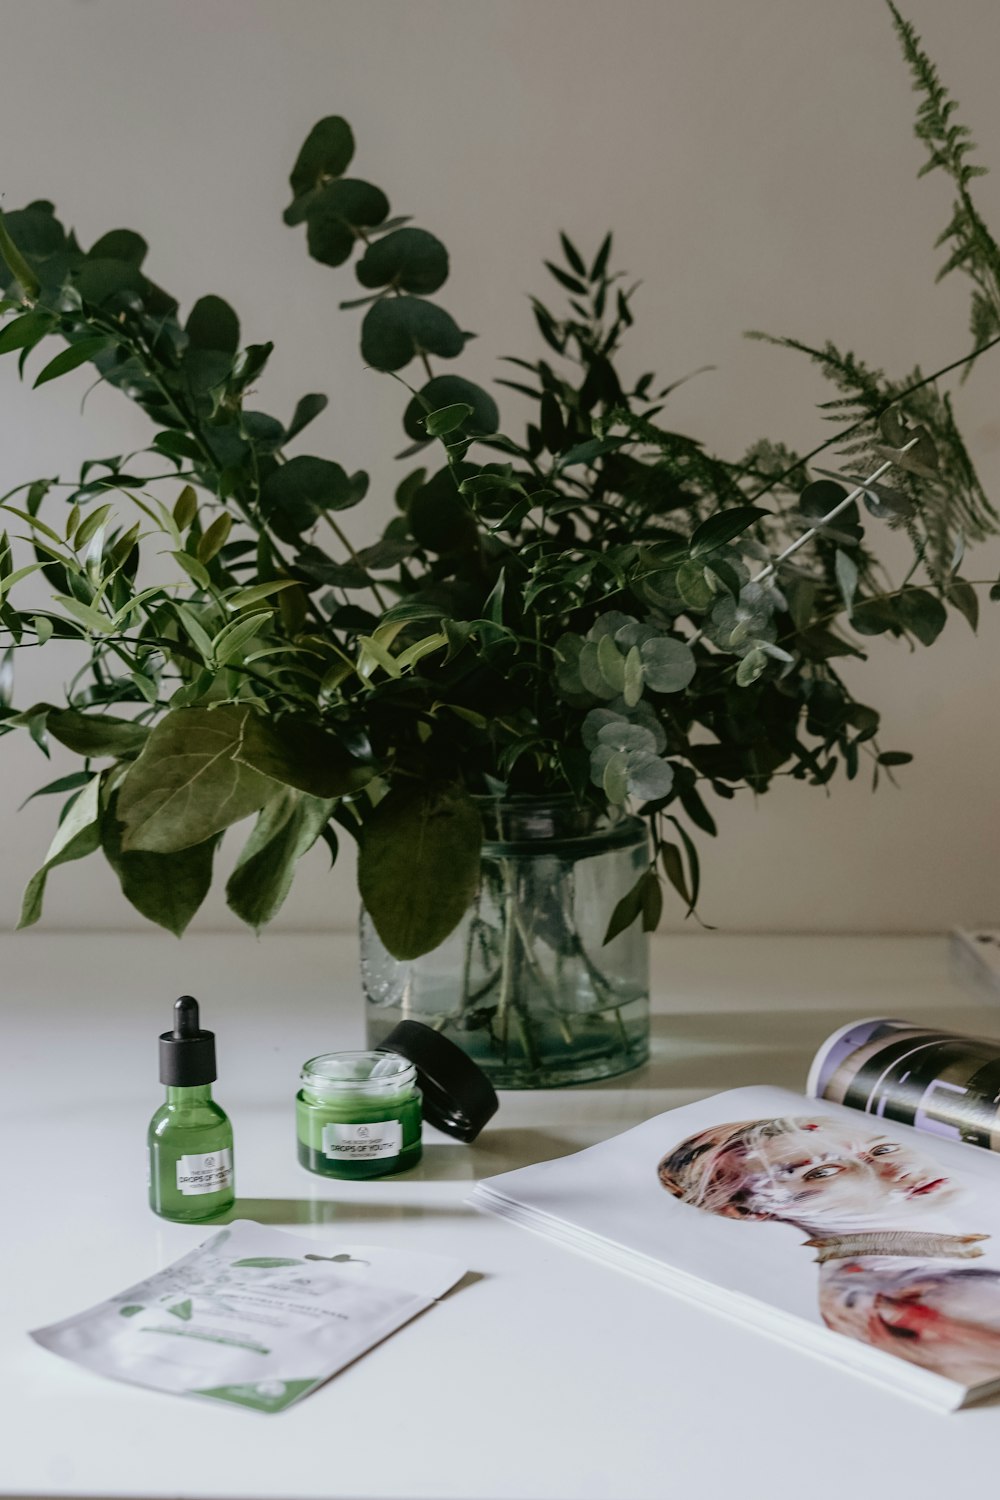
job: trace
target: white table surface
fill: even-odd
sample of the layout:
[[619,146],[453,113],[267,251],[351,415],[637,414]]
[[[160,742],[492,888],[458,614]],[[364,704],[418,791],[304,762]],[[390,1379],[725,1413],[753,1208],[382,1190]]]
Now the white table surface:
[[[746,1082],[801,1086],[817,1043],[844,1020],[882,1013],[1000,1035],[1000,1007],[950,979],[945,939],[681,936],[655,943],[654,1057],[643,1070],[594,1088],[503,1095],[499,1116],[472,1148],[429,1134],[422,1166],[400,1177],[346,1185],[307,1174],[294,1159],[293,1101],[298,1067],[308,1055],[363,1043],[354,943],[344,936],[194,937],[29,934],[0,941],[3,980],[0,1358],[0,1495],[310,1500],[327,1497],[493,1500],[710,1500],[738,1494],[752,1500],[840,1500],[857,1493],[918,1499],[986,1491],[1000,1453],[1000,1405],[943,1416],[464,1205],[473,1179],[585,1146],[672,1106]],[[179,1399],[103,1380],[34,1346],[24,1331],[78,1311],[137,1280],[201,1242],[206,1229],[161,1222],[145,1206],[144,1129],[159,1101],[156,1036],[168,1026],[172,999],[186,990],[202,999],[204,1023],[217,1031],[221,1074],[215,1093],[234,1118],[240,1215],[328,1241],[342,1238],[460,1256],[477,1276],[304,1402],[277,1416]]]

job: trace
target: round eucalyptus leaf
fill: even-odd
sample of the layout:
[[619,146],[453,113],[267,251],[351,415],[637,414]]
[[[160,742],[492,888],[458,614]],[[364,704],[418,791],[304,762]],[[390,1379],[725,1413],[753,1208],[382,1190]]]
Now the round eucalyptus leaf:
[[353,250],[356,237],[352,228],[336,215],[326,216],[318,215],[309,219],[307,227],[307,245],[310,256],[319,263],[331,266],[339,266],[348,260]]
[[673,785],[674,775],[672,767],[649,750],[638,750],[627,755],[626,773],[628,794],[638,801],[644,802],[656,800],[669,795]]
[[629,793],[628,776],[628,759],[623,752],[613,751],[604,766],[601,783],[610,803],[618,805],[625,802]]
[[296,199],[321,185],[326,178],[340,178],[354,156],[354,140],[350,125],[340,116],[330,116],[322,119],[313,126],[301,148],[290,176],[290,185]]
[[615,698],[621,690],[609,684],[601,668],[599,656],[599,643],[588,641],[583,644],[578,661],[578,671],[584,687],[592,696],[602,699]]
[[609,708],[594,708],[587,713],[583,722],[581,732],[584,744],[588,749],[592,750],[601,742],[600,735],[603,729],[610,726],[624,725],[629,722],[620,714]]
[[307,220],[307,242],[310,255],[321,263],[335,265],[343,263],[351,253],[359,231],[375,227],[387,217],[389,210],[388,200],[382,191],[373,185],[358,179],[339,179],[318,190],[305,206],[304,216]]
[[597,642],[597,655],[598,665],[601,675],[608,686],[615,694],[623,692],[625,681],[625,660],[609,635],[603,635]]
[[[605,711],[639,724],[648,729],[653,734],[657,751],[661,752],[666,748],[667,740],[666,734],[658,716],[648,701],[642,700],[631,709],[626,703],[623,696],[609,702]],[[595,714],[603,710],[594,710]]]
[[198,348],[235,354],[239,346],[240,328],[238,319],[232,308],[222,299],[212,294],[201,298],[194,304],[185,326],[190,345]]
[[908,587],[901,591],[895,599],[896,616],[903,628],[913,633],[921,643],[927,646],[931,646],[947,622],[947,612],[940,600],[926,589]]
[[66,236],[62,226],[55,216],[54,207],[51,203],[40,200],[23,209],[4,212],[4,222],[19,249],[33,259],[44,259],[55,254],[64,248]]
[[457,375],[443,375],[432,378],[407,405],[403,420],[404,429],[408,437],[417,442],[428,439],[424,423],[428,413],[449,405],[464,402],[472,407],[472,414],[463,425],[463,431],[469,435],[489,434],[497,431],[499,424],[499,411],[493,399],[477,385]]
[[446,468],[439,471],[415,492],[410,502],[408,512],[410,528],[420,546],[438,554],[459,552],[473,542],[476,534],[475,521],[467,503],[459,494],[451,470]]
[[261,488],[261,511],[283,539],[295,539],[311,527],[324,511],[349,509],[364,497],[368,483],[367,475],[360,473],[349,476],[339,463],[308,455],[300,455],[275,468],[267,476]]
[[407,227],[391,231],[370,244],[356,266],[356,277],[365,288],[375,288],[392,285],[405,292],[426,295],[437,291],[447,279],[449,268],[448,254],[444,245],[433,235],[421,229]]
[[753,648],[742,660],[737,668],[736,681],[739,686],[747,686],[757,681],[765,670],[768,662],[768,657],[762,648]]
[[814,522],[826,515],[844,499],[848,492],[844,486],[832,480],[820,479],[809,484],[803,489],[799,497],[798,507],[801,514]]
[[286,440],[286,430],[280,421],[266,413],[244,410],[241,414],[241,421],[240,425],[243,436],[250,440],[258,451],[270,453],[282,447]]
[[867,483],[863,498],[867,511],[878,519],[908,519],[914,515],[916,507],[909,497],[898,490],[878,483]]
[[656,736],[646,727],[618,719],[603,725],[598,731],[598,744],[627,752],[646,752],[656,755]]
[[639,648],[644,678],[649,687],[658,692],[669,693],[681,691],[689,685],[695,675],[696,663],[692,650],[683,642],[664,635],[645,642]]
[[584,643],[580,637],[571,633],[565,633],[558,641],[555,648],[556,680],[560,691],[573,695],[578,695],[583,687],[578,668],[579,657]]
[[83,259],[75,276],[75,284],[84,301],[96,304],[103,304],[111,298],[133,293],[140,300],[149,283],[134,260],[123,260],[106,258]]
[[705,576],[704,564],[696,560],[690,559],[682,564],[676,575],[676,586],[686,606],[699,611],[707,609],[711,604],[715,596],[712,588]]
[[619,616],[624,622],[615,632],[615,640],[622,649],[628,649],[640,645],[645,641],[653,639],[662,634],[661,630],[651,624],[641,623],[626,616]]
[[394,371],[401,369],[417,356],[424,353],[450,359],[461,353],[465,343],[465,336],[445,309],[421,298],[388,296],[379,300],[369,310],[362,325],[361,352],[366,363],[379,370]]
[[878,635],[890,630],[898,630],[901,624],[896,612],[894,599],[886,596],[873,596],[856,604],[851,619],[851,624],[854,630],[863,635]]
[[[612,610],[600,615],[587,633],[588,639],[597,641],[606,636],[618,639],[621,633],[637,625],[635,618],[620,611]],[[619,640],[620,645],[624,643]]]
[[629,650],[625,660],[623,695],[625,702],[630,708],[635,706],[641,698],[644,684],[644,672],[640,649],[637,645],[633,645]]
[[127,262],[140,266],[148,253],[148,246],[145,240],[135,232],[124,229],[110,231],[101,236],[90,248],[85,258],[89,260],[102,260],[107,259]]
[[656,609],[671,615],[682,614],[688,606],[680,591],[678,584],[678,568],[665,568],[661,571],[650,574],[637,580],[633,589],[645,603]]

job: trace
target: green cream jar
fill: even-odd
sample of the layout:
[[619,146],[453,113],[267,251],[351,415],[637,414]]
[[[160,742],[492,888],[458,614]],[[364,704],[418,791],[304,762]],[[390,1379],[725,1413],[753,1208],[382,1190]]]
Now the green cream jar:
[[330,1053],[312,1058],[302,1068],[296,1102],[297,1148],[299,1163],[316,1174],[339,1179],[375,1178],[407,1170],[421,1159],[422,1119],[454,1139],[471,1143],[498,1109],[497,1095],[485,1073],[454,1043],[423,1023],[404,1019],[391,1030],[377,1050]]
[[310,1059],[303,1066],[296,1103],[298,1161],[311,1172],[340,1179],[376,1178],[413,1167],[421,1159],[421,1097],[415,1064],[392,1052],[359,1051],[327,1054]]

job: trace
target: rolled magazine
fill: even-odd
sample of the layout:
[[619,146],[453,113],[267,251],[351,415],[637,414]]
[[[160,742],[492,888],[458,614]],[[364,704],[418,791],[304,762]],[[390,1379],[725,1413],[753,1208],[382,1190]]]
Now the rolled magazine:
[[822,1044],[810,1068],[806,1093],[908,1125],[932,1135],[992,1150],[1000,1150],[1000,1041],[933,1030],[899,1020],[873,1019],[852,1023],[838,1030]]
[[949,1410],[1000,1391],[1000,1170],[997,1098],[1000,1091],[1000,1042],[961,1037],[894,1020],[851,1022],[824,1042],[810,1068],[806,1094],[768,1087],[741,1088],[672,1110],[587,1150],[485,1180],[472,1194],[473,1204],[915,1398]]

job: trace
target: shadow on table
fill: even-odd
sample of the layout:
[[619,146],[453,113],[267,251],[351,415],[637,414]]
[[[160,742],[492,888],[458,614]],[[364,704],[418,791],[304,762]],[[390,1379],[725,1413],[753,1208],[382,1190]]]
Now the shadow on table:
[[[652,1019],[650,1062],[627,1078],[632,1087],[712,1092],[748,1085],[770,1085],[804,1091],[810,1062],[821,1044],[833,1031],[864,1011],[852,1007],[818,1011],[701,1012],[686,1014],[659,1014]],[[613,1089],[622,1085],[617,1078],[596,1087]]]
[[459,1204],[452,1207],[421,1204],[406,1205],[395,1202],[321,1199],[237,1198],[232,1209],[212,1222],[221,1224],[247,1218],[258,1223],[274,1225],[317,1224],[351,1220],[372,1220],[387,1221],[413,1219],[455,1218],[467,1215],[469,1211]]
[[508,1127],[491,1124],[473,1144],[425,1142],[423,1162],[407,1177],[429,1180],[462,1179],[472,1182],[487,1176],[562,1156],[579,1149],[579,1141],[544,1128]]

